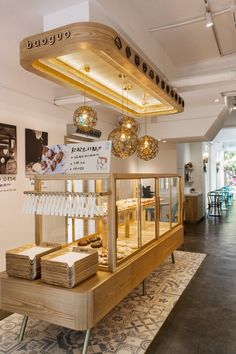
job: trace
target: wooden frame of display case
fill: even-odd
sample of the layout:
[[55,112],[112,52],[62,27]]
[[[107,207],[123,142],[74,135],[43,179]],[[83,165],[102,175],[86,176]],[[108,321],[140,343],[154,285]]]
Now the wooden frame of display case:
[[[58,179],[74,178],[81,179],[89,178],[96,179],[109,178],[111,183],[106,186],[113,192],[109,197],[109,204],[111,209],[110,226],[113,233],[109,238],[112,242],[109,243],[110,251],[112,259],[111,263],[113,272],[98,271],[96,275],[86,280],[82,283],[71,289],[64,288],[43,283],[40,279],[32,281],[9,276],[4,272],[0,273],[0,309],[24,315],[23,323],[19,338],[22,340],[28,316],[34,318],[70,328],[76,330],[86,330],[86,335],[83,352],[86,353],[90,330],[95,324],[99,321],[127,295],[134,288],[142,282],[164,259],[172,254],[183,242],[183,227],[181,223],[177,225],[160,237],[148,244],[116,267],[115,249],[116,245],[115,230],[115,201],[114,184],[116,178],[143,178],[144,174],[133,174],[129,175],[119,174],[105,174],[107,175],[65,176],[59,176]],[[55,175],[51,177],[36,177],[35,189],[40,189],[40,181],[47,179],[55,179]],[[182,220],[181,205],[181,183],[179,183],[179,216],[181,222]],[[147,177],[176,177],[176,175],[160,175],[148,174]],[[41,218],[36,217],[36,227],[42,228],[42,222]],[[40,231],[35,233],[38,241],[41,237]]]

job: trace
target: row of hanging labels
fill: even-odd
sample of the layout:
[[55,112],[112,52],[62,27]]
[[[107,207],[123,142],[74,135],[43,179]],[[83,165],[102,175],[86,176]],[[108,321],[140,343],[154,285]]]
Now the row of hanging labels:
[[105,197],[98,193],[84,193],[62,192],[25,192],[26,196],[23,206],[23,213],[29,214],[44,215],[66,216],[71,217],[86,217],[103,216],[107,214],[107,203]]

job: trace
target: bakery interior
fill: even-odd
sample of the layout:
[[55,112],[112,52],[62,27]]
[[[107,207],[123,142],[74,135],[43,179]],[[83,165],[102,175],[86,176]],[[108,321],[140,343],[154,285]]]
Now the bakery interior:
[[[3,322],[14,312],[21,314],[23,318],[18,341],[23,344],[28,318],[46,321],[48,314],[43,309],[42,314],[37,313],[35,305],[44,306],[44,301],[36,298],[39,285],[50,311],[55,310],[48,322],[83,332],[84,337],[80,353],[93,353],[89,337],[91,329],[140,283],[146,295],[146,277],[167,258],[174,264],[176,248],[184,247],[189,227],[197,234],[199,223],[221,223],[233,207],[235,178],[233,165],[236,152],[236,115],[235,62],[236,53],[235,28],[236,4],[234,0],[194,0],[168,1],[118,0],[54,0],[37,2],[9,0],[0,4],[1,51],[0,62],[0,180],[1,203],[0,298],[0,318]],[[42,151],[42,145],[57,146],[64,144],[93,143],[112,140],[111,164],[109,173],[62,175],[60,170],[66,150]],[[35,264],[28,275],[28,267],[19,262],[17,255],[29,256],[34,243],[44,249],[40,279],[40,262]],[[58,261],[66,259],[67,253],[80,252],[87,256],[80,265],[75,263],[68,279],[68,269],[52,261],[52,249]],[[84,129],[80,107],[87,107],[91,118],[89,129]],[[32,288],[32,310],[26,304],[22,304],[26,285]],[[44,157],[53,152],[53,164],[47,165],[51,157],[42,162],[33,160],[33,150]],[[62,297],[68,295],[75,303],[79,316],[72,315],[72,306]],[[101,301],[103,291],[108,293],[109,300],[106,305]],[[140,352],[154,353],[159,344],[153,346]],[[49,306],[58,295],[58,308]],[[46,170],[60,172],[49,178]],[[99,162],[101,171],[107,160],[102,158]],[[65,305],[64,316],[55,313]],[[214,205],[220,196],[221,204]],[[166,346],[163,353],[171,353]],[[185,353],[182,346],[177,353]]]

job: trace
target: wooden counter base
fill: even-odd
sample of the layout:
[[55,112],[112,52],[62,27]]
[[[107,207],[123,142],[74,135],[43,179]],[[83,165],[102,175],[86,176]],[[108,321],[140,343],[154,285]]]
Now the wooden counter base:
[[113,273],[99,271],[96,275],[72,289],[68,289],[50,285],[43,283],[40,279],[32,281],[7,276],[6,272],[0,273],[0,308],[4,310],[21,314],[34,318],[77,330],[84,330],[92,327],[108,313],[113,308],[134,288],[147,277],[149,273],[155,269],[160,263],[183,243],[183,226],[178,226],[165,235],[125,263],[121,266]]

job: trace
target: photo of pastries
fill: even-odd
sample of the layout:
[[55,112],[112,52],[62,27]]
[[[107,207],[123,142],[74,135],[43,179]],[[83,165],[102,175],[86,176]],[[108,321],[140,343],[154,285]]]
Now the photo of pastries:
[[43,146],[41,160],[41,173],[44,174],[50,174],[65,173],[68,169],[68,153],[69,149],[67,145],[59,144],[55,145],[49,146]]

